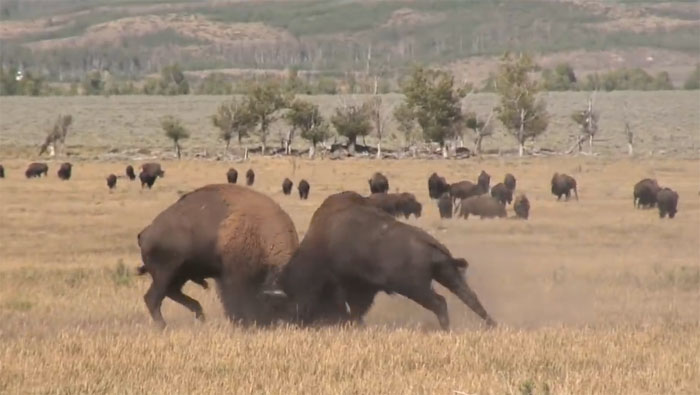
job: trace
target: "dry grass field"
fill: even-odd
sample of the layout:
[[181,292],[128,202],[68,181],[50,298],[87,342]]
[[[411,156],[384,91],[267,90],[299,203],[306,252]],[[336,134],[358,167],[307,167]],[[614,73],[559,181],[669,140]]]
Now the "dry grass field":
[[[126,162],[75,161],[73,178],[65,183],[56,178],[57,162],[51,162],[49,178],[28,180],[22,175],[28,160],[6,158],[2,160],[7,176],[0,183],[0,393],[114,393],[123,394],[256,393],[287,394],[697,394],[700,387],[700,164],[696,159],[523,158],[417,161],[251,159],[248,163],[197,161],[162,161],[167,174],[149,191],[142,191],[137,183],[121,178],[114,193],[107,190],[104,177],[110,173],[122,174]],[[135,235],[182,193],[206,184],[225,181],[225,170],[232,165],[243,171],[252,166],[257,174],[255,189],[270,195],[291,215],[302,237],[315,209],[328,194],[349,189],[367,193],[367,178],[379,168],[389,177],[392,190],[413,191],[424,205],[423,217],[407,221],[426,230],[470,262],[468,280],[500,327],[486,331],[476,316],[453,297],[448,298],[453,331],[439,332],[435,316],[401,297],[379,297],[363,328],[301,329],[286,327],[265,330],[236,328],[225,320],[215,292],[188,283],[185,291],[202,302],[209,320],[200,324],[182,307],[166,300],[163,311],[169,326],[163,333],[154,329],[142,299],[150,279],[131,274],[140,261]],[[435,170],[450,180],[473,179],[484,168],[497,183],[508,170],[518,177],[518,191],[526,193],[532,203],[531,220],[440,220],[435,205],[428,200],[426,179]],[[680,192],[680,212],[674,220],[660,220],[656,211],[633,209],[632,184],[644,177],[652,177]],[[567,172],[578,179],[580,201],[558,202],[548,191],[553,171]],[[282,196],[280,185],[284,176],[311,181],[310,200]]]

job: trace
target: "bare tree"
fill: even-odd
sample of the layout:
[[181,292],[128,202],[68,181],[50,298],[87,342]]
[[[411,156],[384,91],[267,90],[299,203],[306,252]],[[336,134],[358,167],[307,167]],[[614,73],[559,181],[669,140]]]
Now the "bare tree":
[[589,146],[589,154],[593,154],[593,140],[598,131],[598,125],[599,113],[594,110],[593,105],[593,97],[589,95],[587,109],[583,111],[577,111],[572,114],[572,118],[580,127],[580,136],[575,146],[571,150],[577,145],[580,153],[582,150],[582,145],[583,141],[588,140]]
[[375,133],[378,139],[377,146],[377,159],[381,159],[382,152],[381,149],[382,139],[385,135],[386,124],[392,115],[392,111],[385,111],[381,108],[383,102],[381,96],[375,94],[368,102],[371,121],[373,125]]
[[468,114],[466,120],[466,126],[470,129],[472,129],[475,134],[474,145],[474,151],[477,155],[481,153],[481,149],[483,138],[493,135],[493,124],[492,120],[494,113],[493,109],[485,121],[480,120],[477,116],[473,113]]
[[627,138],[628,148],[628,153],[629,157],[634,155],[633,142],[634,138],[634,134],[632,130],[628,121],[625,121],[625,133]]
[[68,114],[66,115],[59,115],[57,120],[49,131],[45,140],[40,149],[39,156],[48,151],[49,151],[50,155],[59,155],[62,150],[65,143],[65,140],[68,134],[68,130],[72,123],[72,116]]

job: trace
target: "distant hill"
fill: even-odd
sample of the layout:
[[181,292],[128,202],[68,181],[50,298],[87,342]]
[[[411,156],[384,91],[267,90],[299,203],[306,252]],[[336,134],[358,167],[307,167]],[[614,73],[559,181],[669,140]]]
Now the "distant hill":
[[79,78],[88,70],[107,69],[115,75],[137,77],[158,71],[162,66],[176,62],[189,71],[225,69],[229,71],[294,68],[332,74],[353,71],[369,71],[376,74],[396,73],[416,63],[446,66],[472,80],[483,79],[498,55],[507,50],[536,52],[546,62],[570,61],[578,69],[592,71],[626,66],[668,70],[674,79],[682,79],[700,57],[700,8],[696,1],[647,2],[634,0],[605,1],[567,0],[285,0],[242,0],[220,1],[167,0],[3,0],[0,7],[0,41],[3,66],[20,63],[25,67],[35,68],[54,79],[69,80]]

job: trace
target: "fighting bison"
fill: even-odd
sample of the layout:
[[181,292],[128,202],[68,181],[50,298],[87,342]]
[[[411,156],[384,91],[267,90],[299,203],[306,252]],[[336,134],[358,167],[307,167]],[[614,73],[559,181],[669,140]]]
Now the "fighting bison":
[[136,177],[134,169],[132,165],[127,165],[126,170],[125,168],[125,173],[128,179],[132,181],[135,180]]
[[445,193],[438,199],[437,203],[439,211],[440,217],[447,219],[452,218],[453,214],[453,202],[451,197],[449,193]]
[[282,186],[282,190],[284,195],[290,195],[293,186],[293,182],[288,178],[285,178],[283,181]]
[[482,170],[478,178],[477,185],[469,181],[462,181],[450,185],[450,194],[455,202],[462,199],[466,199],[470,197],[488,193],[489,192],[490,176]]
[[514,210],[516,214],[517,218],[528,219],[529,215],[530,205],[528,198],[523,194],[517,196],[513,205]]
[[25,172],[26,178],[33,178],[38,177],[39,179],[43,173],[44,176],[48,176],[48,172],[49,166],[45,163],[41,163],[36,162],[29,164]]
[[70,179],[71,178],[72,170],[72,164],[68,162],[62,163],[57,173],[58,178],[65,181]]
[[503,184],[505,184],[505,185],[509,190],[514,191],[516,187],[516,179],[513,174],[507,173],[504,178]]
[[310,189],[310,184],[304,179],[303,179],[299,182],[298,186],[298,190],[300,199],[304,200],[308,199],[308,197]]
[[505,206],[500,203],[497,199],[487,195],[480,195],[461,200],[459,211],[459,216],[466,219],[471,215],[478,216],[483,219],[486,218],[503,217],[507,217]]
[[387,193],[389,189],[389,182],[387,178],[382,174],[376,171],[368,181],[370,188],[371,194],[380,193]]
[[555,173],[552,178],[551,183],[551,191],[553,195],[557,196],[557,200],[560,200],[562,196],[565,196],[567,201],[569,200],[571,190],[573,190],[577,201],[578,199],[577,188],[577,184],[575,179],[569,175],[563,174]]
[[246,173],[246,184],[247,186],[251,186],[254,184],[255,178],[255,174],[253,170],[252,169],[248,169],[248,170]]
[[421,217],[422,208],[422,204],[418,202],[413,194],[409,193],[375,193],[369,196],[368,201],[371,204],[381,209],[392,216],[397,217],[403,215],[407,220],[412,213],[417,218]]
[[110,175],[106,177],[107,185],[110,190],[114,189],[116,187],[117,179],[116,175],[112,174],[110,174]]
[[230,167],[226,174],[227,180],[227,182],[232,184],[236,184],[237,182],[238,173],[236,169]]
[[657,193],[656,200],[657,204],[660,218],[665,218],[666,214],[668,214],[669,218],[674,218],[677,212],[677,206],[679,198],[678,193],[669,188],[663,188]]
[[3,165],[0,164],[0,178],[5,178],[5,173]]
[[635,207],[640,208],[650,208],[655,207],[657,202],[656,198],[658,193],[661,189],[656,180],[647,178],[642,180],[635,184],[633,191],[633,202]]
[[496,199],[504,205],[511,203],[513,198],[513,190],[509,189],[504,183],[497,183],[491,190],[491,196]]
[[468,265],[467,260],[453,257],[447,248],[421,229],[401,222],[368,203],[366,199],[350,191],[328,197],[314,214],[304,239],[288,264],[284,266],[278,284],[281,289],[269,293],[286,301],[293,318],[307,324],[326,317],[335,311],[338,320],[360,321],[372,305],[375,295],[381,291],[403,295],[436,314],[442,329],[449,329],[449,318],[445,299],[432,288],[434,279],[452,292],[491,326],[495,324],[465,280],[464,273]]
[[438,199],[444,195],[445,193],[449,192],[450,187],[445,178],[437,175],[437,173],[433,173],[428,180],[428,185],[429,195],[431,199]]
[[266,279],[287,263],[298,246],[298,237],[293,223],[288,215],[270,198],[253,190],[230,184],[206,186],[184,195],[175,203],[163,211],[138,236],[143,264],[138,273],[150,273],[152,282],[143,299],[155,323],[162,328],[166,325],[160,310],[163,299],[167,297],[192,311],[198,319],[203,319],[204,314],[200,303],[182,292],[182,286],[188,281],[193,281],[205,287],[207,277],[216,279],[221,299],[228,317],[246,324],[253,323],[266,324],[272,319],[271,312],[258,296]]

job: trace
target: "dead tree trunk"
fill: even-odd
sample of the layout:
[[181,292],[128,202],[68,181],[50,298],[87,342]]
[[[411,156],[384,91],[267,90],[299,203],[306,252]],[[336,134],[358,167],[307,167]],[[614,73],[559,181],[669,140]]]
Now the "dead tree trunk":
[[626,122],[625,125],[625,131],[627,139],[628,147],[628,155],[633,157],[634,153],[633,142],[634,138],[634,134],[628,122]]

